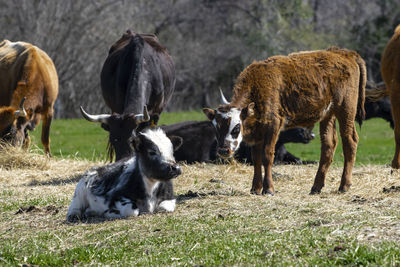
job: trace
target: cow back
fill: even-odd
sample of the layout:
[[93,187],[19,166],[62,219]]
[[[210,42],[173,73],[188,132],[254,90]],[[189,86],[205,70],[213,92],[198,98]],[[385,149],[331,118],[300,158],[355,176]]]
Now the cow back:
[[275,117],[286,118],[286,126],[290,128],[296,126],[310,127],[321,119],[330,108],[332,102],[341,103],[347,94],[348,83],[357,87],[354,97],[358,99],[358,86],[360,82],[360,68],[357,62],[359,58],[358,54],[352,51],[332,48],[327,50],[294,53],[287,56],[275,56],[260,62],[255,62],[247,67],[240,75],[234,89],[234,95],[229,106],[244,108],[251,102],[255,102],[256,111],[262,123],[271,120]]
[[175,72],[172,59],[167,52],[158,42],[157,38],[153,35],[144,34],[144,35],[128,32],[110,48],[109,54],[103,66],[101,74],[101,81],[102,93],[106,103],[112,111],[121,114],[133,113],[136,114],[141,113],[145,104],[150,113],[161,113],[171,96],[175,85]]
[[39,112],[53,104],[58,94],[58,78],[55,67],[52,61],[46,53],[37,47],[25,42],[11,42],[5,39],[0,45],[0,75],[2,78],[0,81],[0,106],[9,106],[17,108],[22,98],[27,97],[24,105],[26,109],[30,109],[36,112]]

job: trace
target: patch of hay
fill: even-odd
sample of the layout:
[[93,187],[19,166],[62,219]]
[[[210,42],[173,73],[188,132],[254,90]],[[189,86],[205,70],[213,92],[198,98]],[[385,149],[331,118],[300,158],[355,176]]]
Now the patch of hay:
[[43,155],[36,153],[30,153],[20,148],[9,145],[4,143],[0,145],[0,168],[5,170],[22,169],[34,169],[45,170],[49,168],[49,162],[47,157]]

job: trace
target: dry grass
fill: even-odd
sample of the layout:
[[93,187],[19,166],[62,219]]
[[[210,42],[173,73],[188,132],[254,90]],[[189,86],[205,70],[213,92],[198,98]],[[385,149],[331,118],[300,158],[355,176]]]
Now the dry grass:
[[[94,224],[84,224],[72,225],[65,222],[65,215],[79,177],[86,169],[105,163],[62,159],[51,159],[35,154],[18,151],[3,150],[0,159],[0,204],[2,208],[0,222],[0,242],[14,240],[24,243],[35,242],[35,231],[46,231],[52,238],[48,246],[55,251],[61,251],[82,244],[99,246],[119,236],[129,235],[139,231],[144,237],[155,234],[148,230],[160,220],[184,218],[188,221],[197,221],[203,218],[238,218],[246,223],[233,230],[241,232],[260,232],[260,230],[281,234],[304,227],[325,227],[328,231],[327,240],[336,240],[343,236],[365,244],[371,244],[383,241],[400,241],[400,189],[399,172],[391,173],[389,166],[357,166],[353,172],[353,185],[349,193],[337,194],[342,168],[333,166],[329,171],[325,187],[320,195],[309,195],[317,165],[297,166],[273,166],[273,173],[276,192],[276,196],[257,196],[249,194],[252,177],[252,167],[235,163],[227,165],[199,164],[182,166],[183,174],[175,180],[175,190],[178,200],[177,210],[172,214],[159,214],[142,216],[124,220],[99,222]],[[99,232],[110,233],[107,239],[98,239],[94,236]],[[208,231],[199,225],[199,231]],[[130,231],[126,231],[125,226],[129,226]],[[121,226],[124,230],[118,231]]]

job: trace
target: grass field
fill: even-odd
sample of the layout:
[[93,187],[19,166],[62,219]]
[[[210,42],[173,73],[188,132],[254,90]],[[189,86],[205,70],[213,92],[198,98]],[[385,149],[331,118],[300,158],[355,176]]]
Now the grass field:
[[[53,121],[51,132],[51,149],[54,156],[64,158],[80,158],[94,161],[99,160],[104,160],[108,135],[97,123],[91,123],[83,119],[71,119],[65,120],[61,119]],[[362,130],[358,129],[360,139],[357,156],[356,160],[357,164],[386,164],[390,162],[394,153],[394,147],[393,132],[388,123],[381,119],[371,119],[363,123]],[[290,152],[304,160],[309,160],[318,161],[320,152],[319,129],[317,124],[314,130],[316,137],[310,144],[287,144],[286,147]],[[159,124],[168,124],[190,120],[206,120],[205,115],[200,111],[173,113],[162,113]],[[334,165],[343,165],[343,158],[340,137],[339,138],[339,144],[335,156]],[[41,128],[39,126],[32,134],[33,144],[41,148],[40,139]]]
[[[375,266],[398,266],[400,262],[400,172],[391,172],[391,168],[387,166],[393,155],[393,134],[388,124],[382,120],[366,121],[362,128],[356,166],[353,172],[353,185],[349,192],[342,194],[337,193],[343,164],[341,149],[337,151],[334,164],[329,171],[326,184],[321,195],[308,195],[317,169],[317,164],[300,166],[282,165],[273,167],[276,195],[271,197],[249,195],[253,167],[235,163],[224,165],[206,164],[182,165],[183,174],[175,180],[175,191],[178,198],[177,210],[173,213],[160,213],[113,221],[96,219],[86,223],[69,224],[64,219],[77,182],[84,171],[92,167],[104,164],[106,133],[97,125],[81,120],[55,120],[52,129],[52,149],[54,157],[50,159],[38,154],[12,149],[3,151],[0,156],[0,265],[16,265],[63,266],[80,265],[211,266],[219,265],[230,266],[294,266],[368,265]],[[319,141],[315,140],[310,144],[291,144],[286,147],[290,152],[306,160],[319,160]],[[204,116],[199,111],[188,114],[162,114],[161,124],[191,119],[202,120]],[[36,130],[35,135],[40,134],[40,130]]]

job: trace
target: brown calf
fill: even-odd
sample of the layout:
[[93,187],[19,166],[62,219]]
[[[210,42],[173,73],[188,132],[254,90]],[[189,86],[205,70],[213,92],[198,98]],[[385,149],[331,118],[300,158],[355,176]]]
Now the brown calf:
[[[274,194],[274,188],[271,169],[273,161],[275,144],[281,130],[296,127],[310,127],[320,121],[321,153],[319,166],[311,193],[319,193],[324,185],[327,171],[332,161],[337,144],[337,138],[335,121],[338,120],[343,144],[344,162],[344,168],[340,185],[339,191],[347,191],[351,184],[352,170],[355,160],[358,138],[354,122],[355,118],[361,124],[365,116],[364,105],[364,99],[366,80],[366,71],[365,62],[356,52],[337,48],[330,48],[325,50],[295,53],[285,56],[274,56],[264,61],[251,63],[240,75],[234,88],[234,93],[231,103],[219,107],[218,111],[227,114],[231,111],[237,109],[241,110],[242,133],[244,141],[253,146],[252,155],[254,166],[254,175],[251,192],[257,194]],[[262,163],[265,170],[265,179],[262,178]]]
[[25,147],[29,146],[30,140],[27,130],[33,130],[42,117],[43,121],[41,140],[46,154],[50,155],[50,142],[49,138],[51,121],[53,116],[53,106],[58,94],[58,77],[53,62],[46,53],[37,47],[25,42],[12,42],[5,40],[0,43],[0,138],[4,140],[9,141],[14,145],[22,145]]
[[382,77],[386,86],[377,87],[371,90],[366,90],[366,97],[372,101],[377,101],[384,96],[389,95],[391,104],[391,109],[394,122],[394,136],[396,145],[395,154],[392,163],[392,167],[396,169],[400,169],[400,25],[398,25],[395,30],[394,34],[388,43],[383,53],[381,61],[381,71]]

